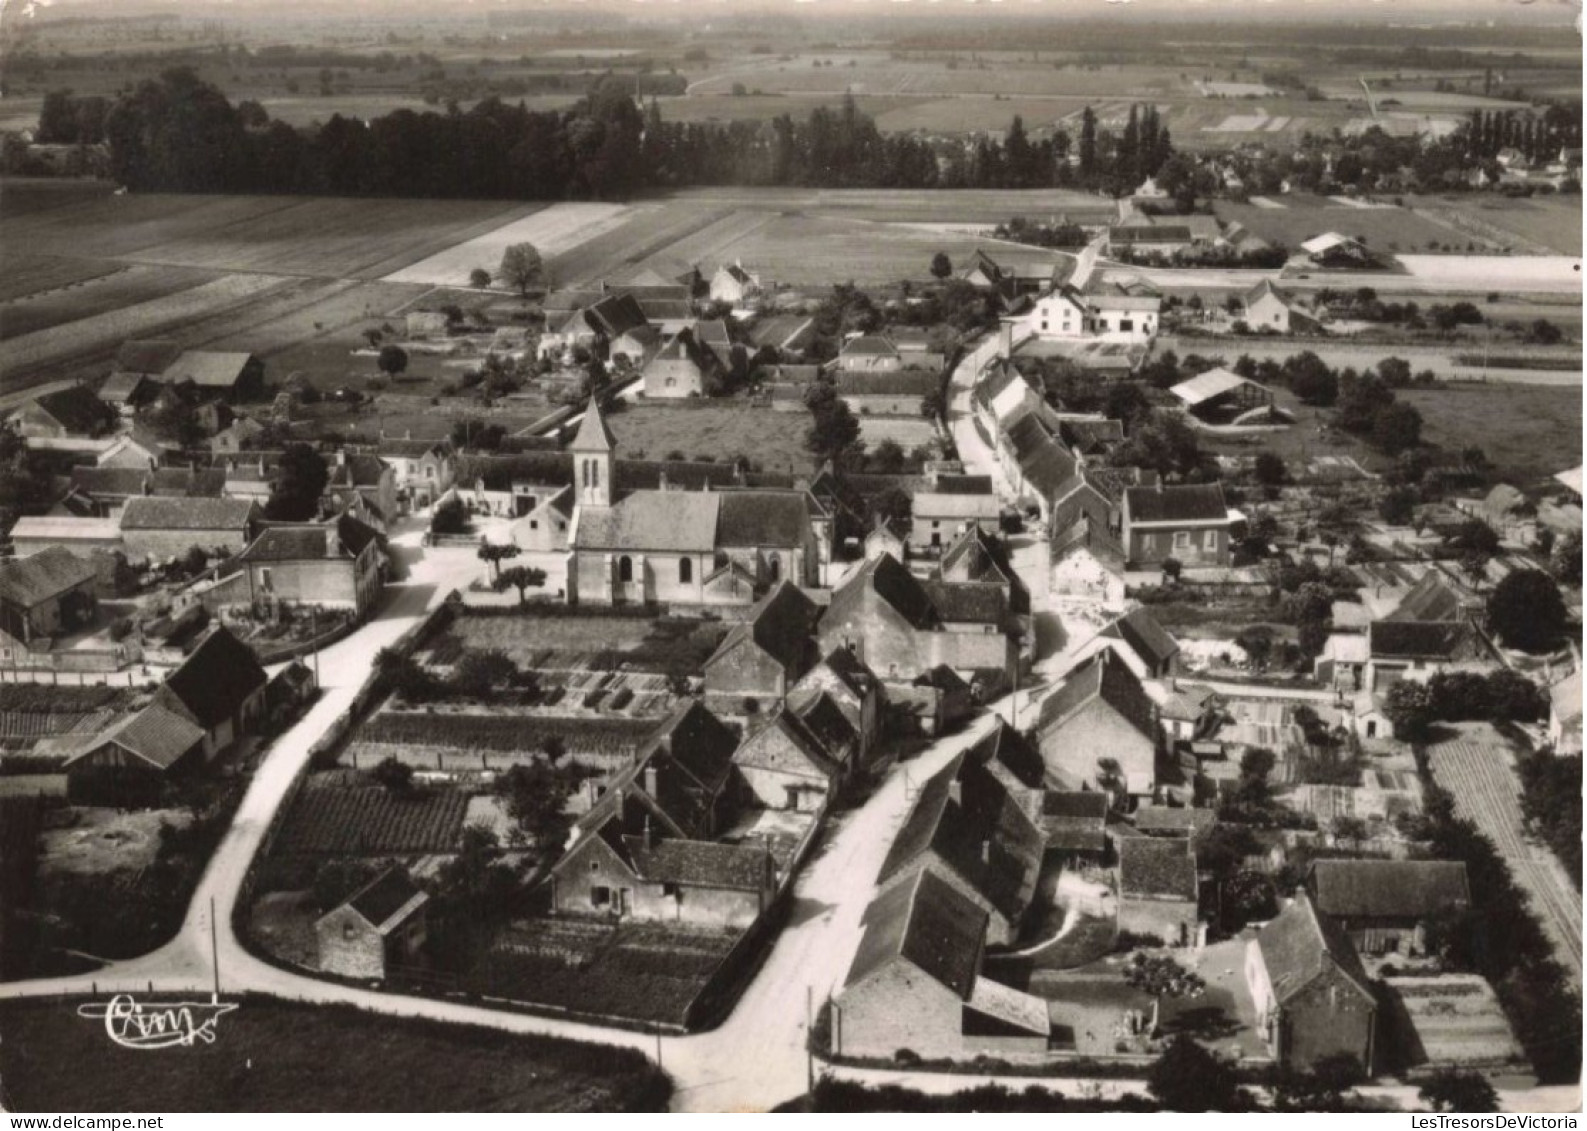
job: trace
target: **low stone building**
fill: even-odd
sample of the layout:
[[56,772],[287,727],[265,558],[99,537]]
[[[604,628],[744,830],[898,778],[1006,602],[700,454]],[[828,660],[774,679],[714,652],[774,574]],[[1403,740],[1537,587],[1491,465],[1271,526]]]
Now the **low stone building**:
[[128,558],[135,561],[162,561],[180,557],[196,546],[207,551],[233,553],[241,552],[251,542],[260,511],[257,503],[249,499],[210,498],[137,497],[128,500],[119,517],[122,538]]
[[385,980],[395,968],[421,965],[427,934],[427,908],[429,896],[415,886],[404,869],[390,868],[316,921],[315,928],[320,971],[349,978]]
[[0,560],[0,643],[28,647],[90,624],[94,615],[99,568],[93,561],[57,545],[47,547],[30,556]]
[[733,714],[752,701],[759,710],[781,700],[817,658],[814,634],[821,609],[795,585],[785,579],[755,606],[746,622],[733,627],[704,666],[704,688],[708,695],[734,697],[744,701],[731,708]]
[[268,677],[251,650],[223,626],[215,628],[168,677],[155,694],[154,700],[202,728],[205,758],[213,758],[255,727],[263,712]]
[[360,620],[377,604],[382,586],[382,565],[384,558],[377,531],[350,515],[344,515],[330,523],[269,525],[238,557],[245,571],[246,586],[239,590],[251,607],[313,606],[351,610]]
[[1036,726],[1037,738],[1052,781],[1073,789],[1085,784],[1104,785],[1104,761],[1117,762],[1123,792],[1136,797],[1151,796],[1156,786],[1160,731],[1156,706],[1130,668],[1106,648],[1081,663],[1068,674],[1057,690],[1042,703]]
[[1307,873],[1306,886],[1317,912],[1332,919],[1350,938],[1358,953],[1420,955],[1426,952],[1428,927],[1466,912],[1473,906],[1464,862],[1435,860],[1315,860]]
[[1118,925],[1120,932],[1154,937],[1171,946],[1186,946],[1195,942],[1198,919],[1198,882],[1194,846],[1188,838],[1160,838],[1139,836],[1122,838],[1118,845]]
[[1228,565],[1230,561],[1230,517],[1221,486],[1215,483],[1129,487],[1124,490],[1122,514],[1123,543],[1130,568],[1142,569],[1157,566],[1171,557],[1187,567]]

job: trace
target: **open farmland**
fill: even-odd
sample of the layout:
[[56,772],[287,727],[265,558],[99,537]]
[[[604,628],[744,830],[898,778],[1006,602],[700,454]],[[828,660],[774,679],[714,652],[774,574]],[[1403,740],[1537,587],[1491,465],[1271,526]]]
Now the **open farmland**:
[[1467,194],[1447,197],[1418,198],[1413,202],[1419,212],[1430,213],[1458,227],[1504,242],[1514,241],[1517,252],[1550,251],[1565,255],[1580,256],[1582,251],[1582,204],[1579,195],[1553,195],[1514,199],[1488,194]]
[[1473,446],[1482,448],[1504,478],[1521,486],[1582,462],[1583,405],[1580,386],[1491,385],[1456,385],[1435,389],[1406,389],[1396,395],[1413,406],[1424,416],[1423,438],[1455,452]]
[[[38,296],[58,289],[69,288],[115,273],[130,270],[119,263],[78,260],[42,255],[13,256],[5,260],[5,272],[0,277],[0,303],[10,304],[15,300],[30,296]],[[10,306],[6,306],[6,316],[9,321]]]
[[376,785],[343,785],[311,779],[301,790],[285,820],[273,851],[279,854],[352,855],[415,855],[456,852],[464,825],[468,800],[465,794],[456,790],[416,791],[403,795]]
[[686,459],[710,458],[722,463],[741,456],[769,472],[809,473],[814,470],[813,459],[803,445],[808,418],[800,414],[775,413],[759,409],[746,402],[731,401],[693,406],[663,407],[635,404],[607,418],[627,458],[665,459],[680,451]]
[[7,340],[65,323],[131,307],[201,286],[218,278],[215,273],[185,269],[136,265],[125,269],[111,271],[89,280],[27,296],[7,303],[0,310],[0,340]]
[[1485,240],[1413,211],[1400,207],[1362,208],[1316,196],[1293,194],[1275,198],[1282,207],[1276,208],[1218,200],[1215,211],[1222,221],[1237,221],[1264,240],[1294,249],[1307,239],[1332,230],[1363,240],[1370,249],[1393,252],[1416,252],[1430,250],[1429,245],[1457,245],[1462,252],[1470,242],[1477,250],[1490,250]]
[[480,268],[494,272],[506,248],[519,243],[530,243],[538,249],[543,257],[553,257],[623,223],[630,208],[624,205],[595,203],[564,203],[544,208],[404,267],[385,278],[389,282],[413,282],[463,287],[468,285],[471,271]]

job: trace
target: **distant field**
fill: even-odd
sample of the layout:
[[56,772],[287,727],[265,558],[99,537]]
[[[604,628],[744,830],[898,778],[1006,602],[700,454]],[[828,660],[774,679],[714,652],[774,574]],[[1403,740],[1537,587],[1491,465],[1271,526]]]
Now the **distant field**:
[[0,305],[0,340],[7,340],[64,323],[124,309],[203,285],[219,277],[213,272],[139,265],[123,270],[111,270],[99,277],[64,288],[54,289]]
[[[1500,238],[1511,235],[1561,254],[1578,256],[1582,255],[1582,201],[1580,196],[1539,196],[1522,199],[1510,199],[1487,194],[1464,194],[1449,197],[1416,198],[1412,203],[1419,209],[1452,214],[1457,225],[1466,224],[1474,231]],[[1523,246],[1518,251],[1530,250]]]
[[1166,67],[1107,64],[1087,66],[1038,62],[1004,56],[995,61],[960,59],[952,66],[942,59],[898,60],[881,53],[819,52],[781,61],[753,60],[694,83],[690,91],[729,92],[735,82],[765,92],[852,93],[858,97],[888,95],[935,96],[1007,94],[1067,95],[1093,98],[1146,98],[1173,94],[1194,95],[1194,87]]
[[1240,222],[1261,238],[1296,250],[1303,241],[1332,230],[1364,240],[1368,247],[1382,251],[1421,252],[1429,250],[1429,244],[1456,244],[1463,251],[1469,242],[1486,251],[1482,237],[1468,234],[1401,208],[1359,208],[1311,195],[1292,194],[1274,198],[1283,208],[1271,208],[1220,200],[1214,207],[1221,220]]
[[[66,259],[47,256],[17,256],[0,259],[4,269],[0,274],[0,303],[9,303],[24,297],[74,285],[129,269],[118,263]],[[0,322],[5,318],[0,313]]]
[[742,455],[769,472],[807,473],[814,470],[812,458],[803,445],[809,419],[804,414],[770,412],[742,402],[715,403],[700,407],[656,407],[635,401],[626,409],[607,418],[627,458],[663,459],[678,451],[689,459],[712,458],[721,463]]
[[506,248],[519,243],[531,243],[546,258],[553,257],[623,223],[630,210],[626,205],[594,203],[560,203],[521,214],[507,223],[412,264],[386,277],[387,282],[428,283],[434,285],[468,286],[471,271],[480,267],[494,273]]
[[1397,395],[1416,407],[1424,418],[1424,438],[1454,451],[1470,446],[1481,447],[1506,478],[1520,486],[1582,463],[1583,408],[1581,387],[1525,385],[1458,385],[1434,390],[1403,390]]

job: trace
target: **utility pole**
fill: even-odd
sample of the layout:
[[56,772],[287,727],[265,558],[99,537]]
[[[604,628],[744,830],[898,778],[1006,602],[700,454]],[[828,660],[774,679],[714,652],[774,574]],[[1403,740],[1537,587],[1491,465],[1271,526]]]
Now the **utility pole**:
[[806,1035],[807,1069],[807,1092],[813,1092],[815,1083],[815,1075],[813,1049],[813,987],[807,984],[807,1012]]
[[218,938],[215,911],[215,901],[213,895],[210,899],[210,921],[212,945],[212,962],[214,985],[212,1004],[218,1003],[220,994],[220,982],[218,958]]

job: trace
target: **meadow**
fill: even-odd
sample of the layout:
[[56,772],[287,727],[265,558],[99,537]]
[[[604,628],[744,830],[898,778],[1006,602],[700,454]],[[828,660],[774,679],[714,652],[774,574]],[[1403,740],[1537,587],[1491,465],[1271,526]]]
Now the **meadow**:
[[1358,207],[1328,198],[1296,193],[1270,198],[1281,208],[1219,200],[1214,209],[1221,220],[1239,222],[1262,239],[1296,250],[1303,241],[1332,230],[1362,240],[1368,248],[1383,252],[1432,252],[1430,245],[1456,245],[1463,253],[1469,243],[1478,251],[1492,250],[1483,238],[1411,210],[1389,204],[1385,207]]
[[1581,385],[1574,386],[1469,384],[1451,385],[1431,390],[1413,389],[1400,391],[1397,396],[1415,407],[1424,417],[1423,439],[1452,451],[1479,446],[1509,481],[1523,487],[1581,463],[1583,414]]

